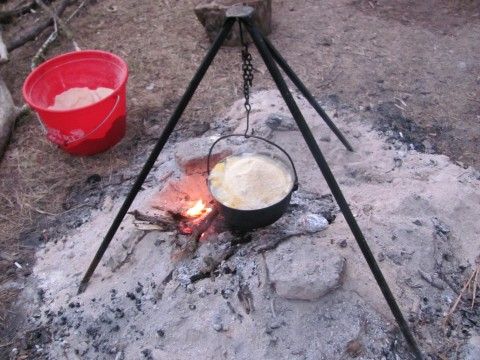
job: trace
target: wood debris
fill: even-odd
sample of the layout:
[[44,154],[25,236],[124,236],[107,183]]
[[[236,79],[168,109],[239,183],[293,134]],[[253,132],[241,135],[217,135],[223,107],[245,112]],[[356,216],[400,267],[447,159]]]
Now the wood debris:
[[449,323],[451,317],[456,310],[463,296],[467,293],[471,293],[472,297],[471,307],[473,310],[477,293],[477,287],[478,277],[480,270],[480,256],[478,256],[476,260],[476,266],[468,278],[455,301],[445,317],[445,324]]

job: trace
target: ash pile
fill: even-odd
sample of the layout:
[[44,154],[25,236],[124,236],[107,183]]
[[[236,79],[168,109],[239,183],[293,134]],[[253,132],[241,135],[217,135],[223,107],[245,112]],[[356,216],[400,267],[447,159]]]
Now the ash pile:
[[[219,135],[244,130],[242,101],[235,103],[227,115],[213,121],[204,134],[194,139],[177,138],[166,148],[97,270],[84,294],[75,295],[81,278],[121,203],[125,189],[103,199],[103,206],[84,223],[39,251],[34,269],[36,293],[23,292],[32,329],[24,347],[34,347],[39,358],[124,359],[338,359],[408,359],[410,355],[381,294],[313,159],[276,91],[265,91],[252,95],[252,125],[257,133],[282,145],[292,156],[298,171],[300,187],[293,195],[288,211],[271,226],[244,233],[229,231],[220,215],[211,218],[211,200],[205,181],[205,161],[210,145]],[[480,195],[478,174],[472,169],[462,169],[443,156],[419,153],[405,143],[390,141],[367,125],[355,111],[339,107],[335,102],[326,103],[326,109],[355,147],[355,153],[347,152],[306,103],[298,99],[301,108],[324,152],[390,284],[426,352],[450,355],[459,348],[465,358],[475,351],[476,326],[464,324],[480,320],[477,307],[465,318],[463,304],[450,318],[448,341],[440,326],[462,287],[463,278],[475,265],[480,227],[467,209],[479,209]],[[213,156],[223,156],[229,147],[217,149]]]

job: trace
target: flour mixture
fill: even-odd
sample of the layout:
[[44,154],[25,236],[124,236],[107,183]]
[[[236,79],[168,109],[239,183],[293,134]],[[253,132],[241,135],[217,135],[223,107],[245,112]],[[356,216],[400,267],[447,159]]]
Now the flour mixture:
[[241,210],[251,210],[265,208],[278,202],[288,195],[292,188],[293,184],[293,177],[285,166],[279,161],[265,155],[257,154],[246,154],[238,156],[229,156],[223,161],[219,163],[213,168],[209,177],[211,190],[216,199],[226,206]]

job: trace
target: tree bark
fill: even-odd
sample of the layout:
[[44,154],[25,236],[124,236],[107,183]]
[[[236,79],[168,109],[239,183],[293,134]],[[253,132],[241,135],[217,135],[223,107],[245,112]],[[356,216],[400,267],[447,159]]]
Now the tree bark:
[[[272,0],[246,0],[242,1],[236,0],[200,0],[195,7],[194,11],[198,19],[205,29],[210,40],[213,41],[220,30],[225,19],[225,15],[228,8],[234,4],[241,3],[253,7],[255,11],[253,18],[254,23],[258,26],[260,30],[264,35],[268,35],[271,31],[272,15]],[[224,44],[228,46],[236,46],[240,45],[240,35],[238,26],[235,26]],[[249,41],[250,38],[246,31],[244,31],[245,38]]]
[[1,159],[8,143],[15,120],[21,111],[15,106],[9,90],[1,77],[0,78],[0,159]]

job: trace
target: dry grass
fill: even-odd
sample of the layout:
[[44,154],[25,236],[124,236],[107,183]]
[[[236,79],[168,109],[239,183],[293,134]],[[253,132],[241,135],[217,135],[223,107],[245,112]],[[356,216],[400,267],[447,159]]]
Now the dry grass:
[[[48,216],[57,215],[65,211],[63,206],[66,195],[73,184],[84,181],[90,174],[98,174],[102,176],[109,174],[114,170],[127,165],[128,159],[125,155],[120,155],[121,146],[109,152],[94,157],[86,158],[73,157],[57,149],[43,137],[32,115],[28,115],[16,129],[10,145],[0,165],[0,248],[4,259],[13,259],[3,266],[14,267],[13,261],[20,261],[25,254],[26,249],[19,234],[34,226],[41,216]],[[8,268],[1,268],[0,273],[0,284],[6,280]]]
[[[43,136],[34,115],[30,114],[21,119],[14,133],[10,144],[0,164],[0,286],[24,272],[16,268],[15,262],[22,264],[29,262],[31,268],[32,244],[25,244],[22,234],[31,230],[40,231],[39,220],[43,217],[56,216],[66,211],[65,201],[74,184],[82,184],[91,174],[98,174],[103,178],[107,177],[115,171],[129,166],[134,155],[138,153],[138,148],[130,152],[131,145],[138,137],[142,130],[135,112],[130,120],[130,128],[124,141],[109,151],[92,157],[73,157],[58,149]],[[0,290],[0,328],[4,327],[10,305],[15,300],[17,291],[7,290]]]

